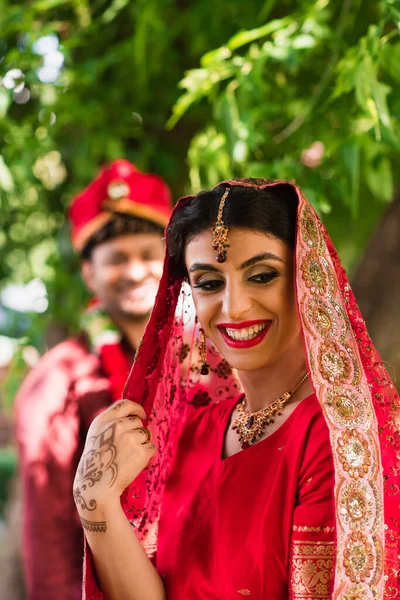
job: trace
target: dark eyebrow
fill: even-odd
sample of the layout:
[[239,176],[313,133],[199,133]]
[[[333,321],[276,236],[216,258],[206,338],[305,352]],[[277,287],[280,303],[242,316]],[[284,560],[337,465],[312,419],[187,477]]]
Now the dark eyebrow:
[[215,272],[219,272],[218,268],[211,264],[205,263],[193,263],[189,270],[190,274],[198,270],[211,271]]
[[108,260],[122,259],[126,259],[128,258],[128,254],[125,252],[121,250],[113,250],[110,254],[108,258]]
[[[273,260],[278,261],[284,263],[284,260],[278,256],[272,253],[268,252],[263,252],[265,253],[260,253],[243,262],[238,269],[243,270],[261,261],[266,260]],[[210,271],[215,272],[219,272],[219,269],[214,265],[207,263],[193,263],[189,270],[189,273],[192,273],[198,270]]]
[[257,263],[258,262],[265,260],[271,260],[278,261],[283,263],[285,262],[283,259],[276,255],[272,253],[268,252],[263,252],[265,253],[260,253],[245,261],[239,266],[240,270],[242,270],[251,266]]

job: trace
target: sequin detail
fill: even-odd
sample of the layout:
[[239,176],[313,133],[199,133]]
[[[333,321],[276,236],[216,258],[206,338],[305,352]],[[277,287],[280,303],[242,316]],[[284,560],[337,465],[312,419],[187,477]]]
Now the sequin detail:
[[359,399],[359,395],[344,386],[334,386],[325,391],[324,400],[329,419],[342,428],[355,428],[368,429],[371,422],[371,415],[366,409],[367,404],[364,398],[361,403]]
[[306,285],[310,290],[311,293],[317,295],[322,295],[326,292],[328,284],[327,278],[317,254],[315,250],[311,250],[303,259],[301,266],[304,281]]
[[354,585],[356,586],[351,586],[347,593],[343,595],[342,600],[368,600],[371,598],[370,591],[363,585]]
[[[296,283],[305,341],[313,384],[325,415],[330,432],[336,477],[335,484],[337,559],[332,597],[349,600],[383,599],[384,590],[383,567],[383,491],[377,420],[365,367],[361,365],[360,352],[364,352],[363,340],[357,337],[357,331],[365,332],[365,326],[358,312],[343,270],[323,226],[316,217],[313,210],[299,193],[300,234],[296,250],[296,261],[299,266]],[[365,352],[368,352],[368,337],[365,333]],[[364,587],[361,583],[369,578],[370,587]],[[373,365],[374,357],[368,358],[369,363]]]
[[339,516],[341,521],[353,530],[372,529],[374,522],[376,510],[375,492],[369,483],[363,479],[359,479],[348,483],[344,484],[340,490],[339,497]]
[[339,437],[337,451],[339,459],[342,464],[343,468],[352,478],[357,479],[365,476],[368,472],[371,465],[371,452],[367,441],[363,434],[354,429],[344,431],[341,437]]
[[330,341],[321,343],[318,353],[318,360],[320,372],[324,379],[325,379],[332,383],[347,383],[352,375],[351,362],[348,353],[335,342],[328,342]]
[[344,555],[344,564],[346,572],[351,581],[355,583],[364,582],[370,575],[374,566],[374,562],[372,550],[372,545],[368,540],[367,536],[359,532],[353,532],[348,538]]

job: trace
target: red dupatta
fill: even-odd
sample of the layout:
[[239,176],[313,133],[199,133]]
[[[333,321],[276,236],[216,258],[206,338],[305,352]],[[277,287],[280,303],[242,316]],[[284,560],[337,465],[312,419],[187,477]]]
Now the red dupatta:
[[[272,186],[287,186],[298,195],[298,208],[295,259],[295,279],[299,317],[302,323],[305,348],[314,388],[328,425],[335,468],[336,552],[335,582],[332,598],[344,600],[374,600],[400,597],[400,493],[398,482],[400,463],[400,434],[394,419],[400,412],[399,397],[368,334],[343,268],[327,232],[310,204],[295,185],[282,181],[242,179],[226,181],[219,185],[243,186],[261,189]],[[126,490],[122,499],[123,507],[150,557],[157,551],[157,526],[163,491],[179,434],[189,411],[210,401],[233,395],[237,389],[229,368],[214,349],[210,348],[212,372],[208,381],[200,380],[193,355],[196,350],[193,320],[194,313],[187,284],[177,274],[167,248],[162,279],[153,312],[125,389],[125,397],[141,403],[149,416],[149,425],[159,450],[149,469]],[[98,589],[91,569],[87,567],[83,596],[88,600],[100,600],[104,597]],[[181,199],[175,208],[174,213],[193,198],[188,196]],[[188,341],[184,338],[188,325],[193,334]]]

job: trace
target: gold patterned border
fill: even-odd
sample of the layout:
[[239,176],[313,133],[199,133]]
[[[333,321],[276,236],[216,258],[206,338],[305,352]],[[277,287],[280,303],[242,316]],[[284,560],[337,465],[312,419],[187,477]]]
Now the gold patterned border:
[[293,531],[295,532],[320,533],[326,533],[333,532],[335,531],[335,527],[327,527],[329,526],[324,527],[304,526],[300,526],[294,525],[293,527]]
[[383,481],[377,424],[370,390],[363,370],[356,338],[352,329],[331,257],[326,245],[323,227],[311,206],[299,191],[298,219],[299,223],[296,251],[296,285],[305,342],[313,384],[329,428],[335,469],[335,493],[337,553],[333,599],[376,600],[383,598],[383,564],[384,532],[383,509]]
[[331,585],[333,565],[335,553],[335,542],[306,542],[294,541],[292,547],[291,570],[290,584],[291,596],[294,600],[306,600],[331,599]]

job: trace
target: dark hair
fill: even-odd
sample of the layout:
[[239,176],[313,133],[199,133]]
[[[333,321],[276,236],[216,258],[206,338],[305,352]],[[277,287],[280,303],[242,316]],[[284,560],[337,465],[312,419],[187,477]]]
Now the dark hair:
[[[250,188],[238,185],[232,186],[224,206],[223,217],[224,223],[229,227],[237,227],[266,232],[282,240],[293,249],[295,244],[297,207],[298,201],[296,192],[290,184],[279,184],[265,189]],[[182,208],[175,212],[167,229],[166,238],[168,253],[175,263],[179,274],[186,275],[184,256],[185,247],[189,241],[202,232],[213,227],[216,221],[221,198],[227,186],[220,185],[209,191],[201,192],[185,203]]]
[[95,246],[123,234],[130,233],[138,234],[143,233],[159,233],[161,238],[164,233],[163,227],[145,219],[139,218],[123,213],[114,213],[113,218],[94,234],[88,241],[81,252],[81,257],[85,260],[90,260],[92,252]]

